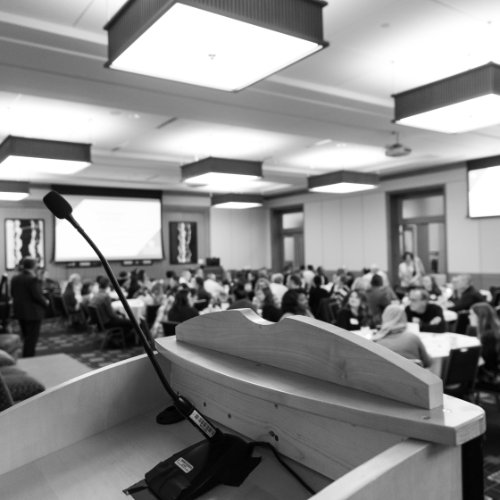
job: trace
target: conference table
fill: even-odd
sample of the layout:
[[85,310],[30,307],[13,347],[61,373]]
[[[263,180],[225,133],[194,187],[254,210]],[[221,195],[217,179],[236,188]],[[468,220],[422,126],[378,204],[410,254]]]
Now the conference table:
[[[433,373],[441,377],[443,376],[446,368],[446,362],[449,357],[450,349],[465,348],[481,345],[479,339],[476,337],[450,332],[439,333],[423,332],[415,333],[422,341],[428,353],[432,360],[432,364],[428,369]],[[372,340],[374,332],[372,329],[356,330],[354,333],[367,339]]]
[[[133,299],[127,299],[127,302],[134,316],[139,323],[141,319],[144,319],[146,314],[146,305],[142,299],[137,298]],[[112,307],[115,311],[120,313],[126,316],[126,313],[123,305],[120,300],[116,300],[111,302]]]
[[[479,444],[485,429],[485,415],[481,407],[443,394],[439,377],[375,343],[313,318],[294,316],[271,324],[249,310],[231,310],[199,316],[179,324],[175,336],[156,339],[157,359],[169,383],[220,429],[254,442],[271,443],[316,492],[312,497],[290,476],[266,450],[256,449],[253,454],[264,458],[239,487],[220,485],[199,498],[210,499],[278,500],[283,499],[347,500],[401,498],[406,500],[483,499],[482,474],[470,477],[470,466],[462,470],[462,454],[480,451]],[[15,500],[37,498],[93,500],[126,498],[121,491],[142,479],[145,473],[161,461],[202,438],[186,421],[169,426],[156,425],[155,415],[171,403],[144,354],[88,373],[0,412],[0,439],[0,497]]]

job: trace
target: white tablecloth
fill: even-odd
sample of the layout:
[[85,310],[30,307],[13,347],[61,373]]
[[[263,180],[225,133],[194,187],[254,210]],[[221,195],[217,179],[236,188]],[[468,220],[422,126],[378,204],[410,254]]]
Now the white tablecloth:
[[[449,332],[445,333],[418,332],[417,334],[422,341],[428,353],[432,360],[429,370],[439,376],[443,376],[443,370],[445,362],[449,355],[450,350],[456,348],[477,346],[481,344],[478,338],[461,334],[453,333]],[[354,331],[354,333],[370,340],[372,340],[373,332],[367,328],[366,330]]]
[[[140,299],[128,299],[127,301],[137,321],[140,322],[140,320],[145,318],[146,310],[146,306],[144,302]],[[125,309],[122,304],[120,300],[111,302],[112,306],[115,311],[120,312],[126,316]]]

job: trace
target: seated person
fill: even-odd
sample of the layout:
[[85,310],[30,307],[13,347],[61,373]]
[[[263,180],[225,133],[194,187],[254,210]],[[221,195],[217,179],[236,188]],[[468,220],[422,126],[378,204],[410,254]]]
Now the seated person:
[[422,278],[422,285],[424,289],[428,292],[430,300],[435,301],[439,301],[443,294],[441,288],[437,284],[435,278],[431,275],[424,275]]
[[275,298],[269,286],[264,286],[256,289],[253,301],[257,308],[263,318],[269,321],[276,322],[281,318],[281,310],[276,305]]
[[290,274],[287,278],[286,283],[285,283],[289,290],[290,289],[299,289],[303,288],[303,285],[301,277],[297,274]]
[[315,318],[319,318],[319,306],[322,299],[329,297],[329,292],[322,287],[322,280],[319,275],[315,275],[312,280],[312,284],[309,290],[309,307]]
[[110,280],[104,276],[100,276],[97,278],[98,290],[92,297],[89,304],[98,307],[101,313],[101,314],[105,328],[118,327],[123,327],[126,336],[131,339],[133,338],[133,325],[131,321],[120,313],[115,311],[111,305],[112,301],[110,295],[111,288],[110,287]]
[[282,314],[280,320],[290,316],[297,315],[301,315],[310,317],[314,317],[313,316],[309,309],[307,296],[305,290],[300,288],[293,289],[289,289],[283,296],[281,304],[281,310]]
[[384,280],[381,275],[374,273],[370,281],[370,286],[366,292],[367,301],[372,321],[375,326],[381,324],[381,316],[383,311],[388,305],[394,301],[400,302],[397,296],[390,286],[384,284]]
[[451,304],[448,305],[448,309],[458,312],[461,311],[468,311],[473,304],[484,301],[483,297],[477,289],[472,285],[471,276],[466,274],[454,277],[453,282],[454,292],[450,300]]
[[171,321],[180,323],[194,317],[198,316],[199,314],[198,310],[193,305],[193,298],[191,292],[187,286],[180,286],[175,295],[174,301],[168,312],[168,320]]
[[485,300],[478,290],[472,285],[471,276],[466,274],[453,277],[452,282],[454,291],[446,306],[449,310],[457,312],[458,316],[454,332],[464,334],[469,324],[469,320],[468,315],[470,307],[474,304]]
[[62,299],[65,305],[71,321],[72,327],[77,330],[82,330],[86,328],[86,319],[81,307],[82,297],[81,293],[82,285],[82,281],[80,275],[75,273],[70,276],[63,293]]
[[204,288],[214,299],[218,299],[225,291],[223,286],[217,279],[215,273],[209,273],[206,278],[204,282]]
[[278,307],[280,307],[282,298],[284,294],[288,291],[288,287],[284,286],[284,278],[283,274],[279,273],[274,273],[271,278],[271,282],[269,286],[275,298],[276,303]]
[[342,307],[338,312],[335,325],[348,331],[358,330],[362,327],[368,326],[372,326],[371,319],[369,312],[367,300],[365,294],[359,290],[352,290],[347,296]]
[[81,291],[80,290],[81,296],[80,306],[88,306],[90,303],[92,298],[98,290],[98,286],[96,282],[91,280],[84,280],[82,284]]
[[429,367],[432,361],[418,335],[407,331],[407,319],[406,314],[402,306],[394,304],[388,305],[382,314],[382,325],[380,331],[374,336],[373,340],[382,345],[406,358],[419,361],[423,367]]
[[477,336],[481,342],[482,348],[481,355],[484,361],[483,365],[479,367],[478,377],[480,381],[495,382],[499,374],[500,348],[500,323],[495,309],[489,304],[485,302],[475,303],[470,309],[469,314],[469,325],[466,332],[469,335]]
[[425,332],[430,332],[441,333],[446,331],[446,324],[443,315],[442,308],[436,304],[429,303],[429,295],[426,289],[420,288],[414,288],[409,290],[408,295],[410,303],[405,309],[408,322],[419,324],[419,330]]
[[194,306],[198,311],[202,311],[203,309],[207,308],[211,301],[212,297],[210,293],[205,289],[204,284],[204,279],[200,276],[196,276],[194,279],[194,289],[195,293],[194,298]]
[[257,308],[256,307],[249,298],[249,296],[244,283],[236,283],[233,289],[232,294],[235,300],[231,304],[228,309],[234,309],[249,308],[257,312]]
[[341,268],[333,275],[332,280],[333,283],[331,291],[331,296],[337,301],[338,309],[340,309],[344,303],[351,290],[351,289],[347,283],[348,277],[344,269]]

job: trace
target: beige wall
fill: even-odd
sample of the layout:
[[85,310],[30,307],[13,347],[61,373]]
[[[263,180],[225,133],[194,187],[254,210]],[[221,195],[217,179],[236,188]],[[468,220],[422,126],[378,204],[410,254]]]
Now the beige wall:
[[[168,229],[170,221],[192,221],[197,223],[198,241],[198,257],[203,259],[210,255],[209,220],[209,214],[208,201],[203,198],[196,198],[184,197],[182,201],[190,206],[180,206],[178,197],[169,197],[163,199],[163,244],[165,260],[161,262],[156,262],[149,266],[143,266],[147,273],[154,278],[164,277],[166,269],[172,269],[179,271],[187,267],[191,268],[196,266],[173,265],[169,263]],[[0,214],[1,234],[4,235],[5,219],[14,218],[34,218],[43,219],[45,223],[45,255],[49,276],[61,282],[66,280],[72,272],[78,272],[83,278],[93,278],[104,273],[102,266],[78,269],[67,268],[63,265],[56,265],[51,263],[53,252],[53,216],[41,201],[23,201],[15,203],[0,202]],[[3,236],[0,245],[0,273],[6,272],[5,248],[5,239]],[[119,263],[110,263],[114,273],[118,274],[121,270],[131,270],[138,266],[123,266]],[[81,245],[88,245],[75,229],[75,239],[81,239]],[[89,232],[92,228],[82,228]],[[12,270],[8,272],[9,276],[13,274]]]
[[[166,260],[146,268],[153,277],[163,276],[166,270],[173,267],[168,262],[168,222],[175,220],[195,220],[198,224],[198,258],[219,257],[225,269],[271,267],[270,209],[299,206],[304,206],[305,264],[321,265],[330,270],[343,266],[355,271],[374,263],[385,269],[389,268],[389,239],[386,203],[388,193],[428,187],[444,186],[446,199],[447,243],[448,274],[465,272],[488,277],[481,285],[500,283],[500,218],[471,220],[467,218],[466,172],[464,163],[454,168],[407,177],[383,181],[378,190],[350,195],[301,194],[269,201],[266,208],[243,210],[211,209],[207,198],[164,194],[163,200],[164,244]],[[0,222],[3,226],[5,218],[43,218],[46,224],[45,237],[45,252],[49,262],[52,254],[52,217],[42,203],[36,202],[4,203],[0,205]],[[63,280],[72,272],[64,267],[48,264],[49,274],[56,279]],[[0,271],[5,270],[5,245],[0,243]],[[99,268],[85,269],[80,274],[92,277],[102,272]],[[112,265],[116,273],[123,268],[119,265]]]
[[212,208],[210,212],[210,240],[211,256],[220,258],[221,265],[226,269],[241,269],[246,268],[255,269],[271,266],[269,210],[262,208],[258,208],[243,210],[235,210]]
[[[474,275],[499,275],[497,280],[500,285],[500,258],[497,251],[500,247],[500,218],[467,219],[467,185],[465,164],[457,164],[455,168],[384,181],[376,191],[347,195],[305,194],[274,200],[269,203],[270,208],[303,205],[305,216],[305,264],[322,265],[327,269],[334,269],[343,266],[356,271],[375,262],[383,269],[389,269],[389,238],[387,197],[389,193],[429,187],[443,186],[445,191],[447,231],[446,238],[449,274],[468,272]],[[495,280],[497,276],[490,276],[489,281]]]

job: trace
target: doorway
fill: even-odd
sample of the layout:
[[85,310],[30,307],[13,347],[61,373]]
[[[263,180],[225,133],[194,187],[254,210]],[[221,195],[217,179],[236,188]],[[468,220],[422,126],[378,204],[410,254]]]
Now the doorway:
[[440,275],[446,275],[447,271],[445,199],[443,187],[394,194],[390,195],[391,270],[393,284],[398,283],[398,267],[403,253],[407,251],[412,253],[420,258],[427,274]]
[[272,213],[272,223],[271,227],[272,235],[272,266],[273,270],[280,271],[286,267],[291,266],[295,269],[304,264],[304,219],[303,206],[298,207],[293,207],[281,210],[274,210]]

